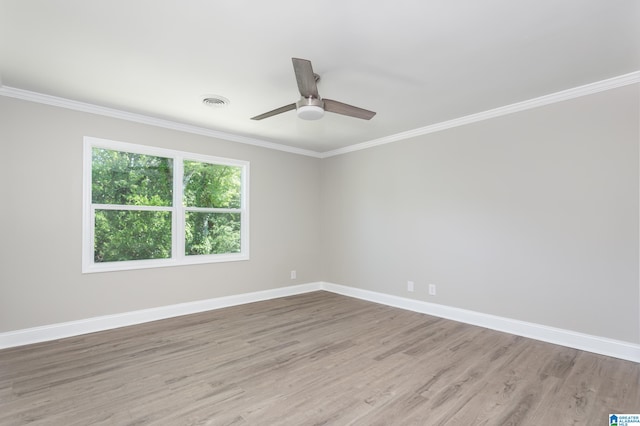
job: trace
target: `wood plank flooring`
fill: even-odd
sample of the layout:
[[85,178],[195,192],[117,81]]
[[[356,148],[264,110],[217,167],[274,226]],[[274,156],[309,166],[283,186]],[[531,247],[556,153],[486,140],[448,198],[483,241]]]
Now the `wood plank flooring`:
[[0,425],[459,425],[606,425],[609,413],[640,413],[640,364],[567,348],[324,292],[314,292],[76,337],[0,351]]

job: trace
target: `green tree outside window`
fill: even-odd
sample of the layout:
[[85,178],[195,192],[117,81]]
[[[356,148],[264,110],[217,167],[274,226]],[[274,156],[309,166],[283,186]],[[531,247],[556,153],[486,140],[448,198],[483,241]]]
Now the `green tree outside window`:
[[[238,254],[243,252],[243,215],[244,165],[220,164],[198,159],[186,159],[183,152],[173,156],[152,155],[132,151],[113,149],[91,145],[91,192],[90,203],[93,238],[93,264],[160,259],[191,258],[197,256]],[[181,253],[174,253],[177,247]]]

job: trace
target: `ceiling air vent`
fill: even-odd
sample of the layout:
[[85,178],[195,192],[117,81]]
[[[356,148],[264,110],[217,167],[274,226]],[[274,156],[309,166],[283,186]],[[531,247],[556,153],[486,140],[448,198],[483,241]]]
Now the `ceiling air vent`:
[[205,95],[203,98],[202,102],[206,105],[213,108],[219,108],[226,107],[230,102],[228,99],[218,95]]

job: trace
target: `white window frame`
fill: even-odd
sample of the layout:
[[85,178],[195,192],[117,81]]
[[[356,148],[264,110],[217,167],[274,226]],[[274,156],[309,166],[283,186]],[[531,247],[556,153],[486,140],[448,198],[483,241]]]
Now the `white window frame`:
[[[82,273],[89,273],[126,270],[198,264],[249,260],[249,161],[244,161],[136,144],[115,141],[85,136],[83,158],[83,218]],[[173,206],[128,206],[127,210],[164,211],[172,212],[172,258],[106,262],[94,262],[94,251],[95,209],[117,209],[113,205],[92,204],[92,151],[94,147],[146,155],[164,157],[173,159],[174,174],[173,181]],[[223,165],[242,167],[241,192],[241,209],[212,209],[183,206],[183,161],[195,161]],[[241,251],[237,253],[202,255],[185,255],[185,215],[186,211],[207,211],[241,213]]]

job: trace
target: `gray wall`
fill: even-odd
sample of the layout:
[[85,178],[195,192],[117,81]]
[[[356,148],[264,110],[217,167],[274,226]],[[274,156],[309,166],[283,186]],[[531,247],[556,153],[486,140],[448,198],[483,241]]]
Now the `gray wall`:
[[[2,150],[0,173],[2,184],[0,219],[0,332],[229,295],[269,289],[320,280],[319,247],[319,200],[320,160],[313,158],[245,145],[89,114],[4,97],[0,97],[0,143]],[[83,139],[84,135],[251,161],[251,259],[247,261],[92,274],[81,274],[82,160]],[[297,280],[290,280],[289,271],[297,269]]]
[[[638,268],[640,86],[635,85],[323,160],[249,146],[0,96],[1,189],[0,228],[0,332],[316,281],[342,284],[632,342],[640,342],[640,302]],[[251,161],[251,261],[81,275],[82,139],[84,135]],[[426,295],[428,282],[439,286],[436,297]],[[406,292],[406,280],[416,281],[416,292]],[[298,280],[289,280],[289,270],[297,269]]]
[[[325,281],[477,311],[631,342],[640,342],[640,325],[638,264],[639,228],[639,85],[633,85],[370,149],[325,159],[322,168],[322,234],[323,277]],[[437,284],[437,296],[427,295],[427,284]],[[415,281],[415,293],[407,293],[407,280]]]

